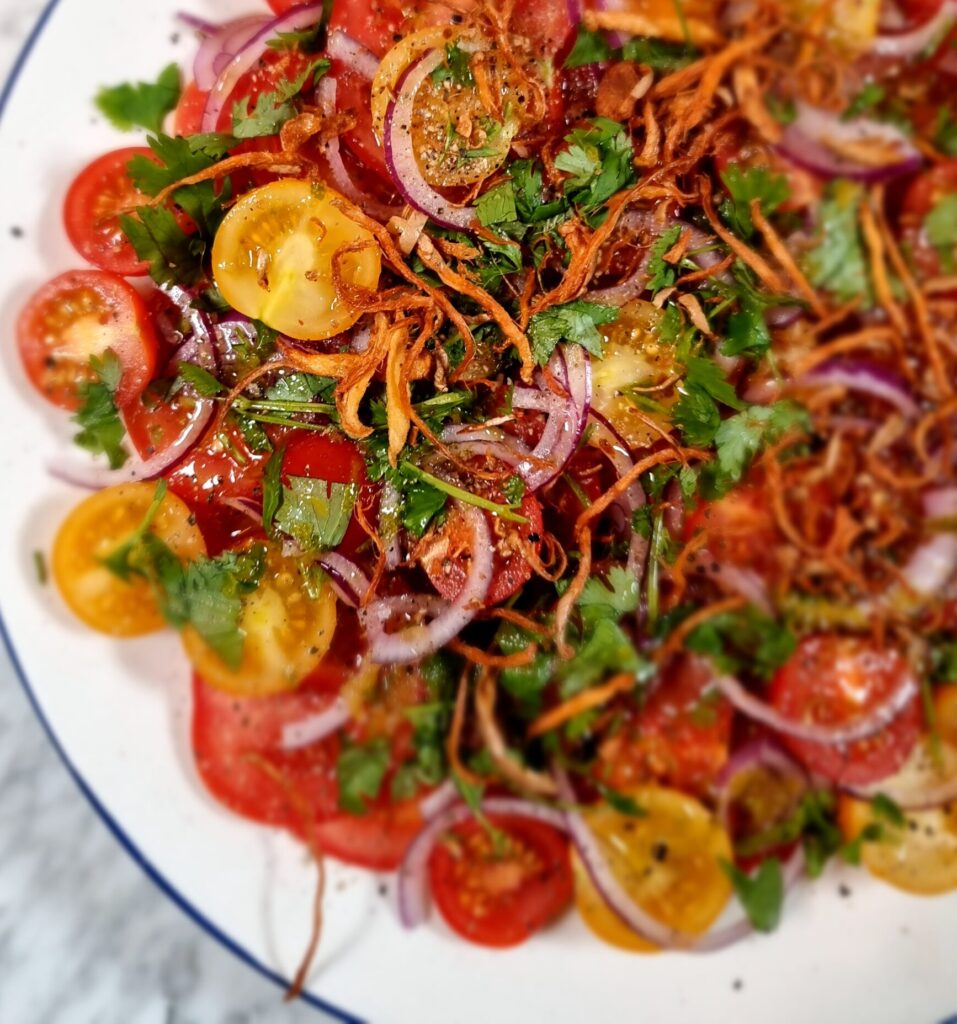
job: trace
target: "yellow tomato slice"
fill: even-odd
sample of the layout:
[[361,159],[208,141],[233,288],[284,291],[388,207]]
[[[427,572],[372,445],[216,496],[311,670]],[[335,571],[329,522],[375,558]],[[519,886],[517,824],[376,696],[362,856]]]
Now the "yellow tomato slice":
[[[584,812],[584,817],[599,843],[612,872],[638,906],[664,924],[690,934],[704,934],[723,911],[732,893],[732,887],[718,860],[733,860],[731,840],[709,811],[696,800],[676,790],[646,785],[628,793],[647,814],[643,817],[626,816],[605,805]],[[590,929],[607,943],[641,952],[657,952],[657,947],[636,935],[610,910],[595,887],[578,857],[573,855],[576,905]]]
[[[143,522],[156,496],[156,486],[149,483],[131,483],[109,488],[92,495],[75,508],[60,528],[53,546],[52,570],[58,589],[71,610],[84,622],[97,631],[116,636],[129,637],[142,635],[161,629],[164,624],[148,582],[135,576],[128,582],[120,579],[103,565],[102,561],[133,535]],[[151,531],[168,545],[182,559],[194,559],[206,553],[204,540],[188,507],[172,493],[166,493],[151,526]]]
[[322,586],[317,594],[312,594],[299,560],[285,558],[275,549],[269,549],[262,579],[257,589],[245,598],[239,626],[244,638],[242,661],[235,670],[226,664],[192,627],[186,626],[182,635],[187,654],[199,674],[208,684],[226,692],[249,697],[267,696],[295,689],[321,662],[330,645],[336,622],[336,604],[334,594],[328,585]]
[[[283,334],[301,340],[323,340],[352,327],[362,312],[338,297],[333,277],[334,258],[344,281],[371,290],[377,287],[381,268],[381,252],[371,233],[354,222],[337,205],[343,198],[323,184],[287,178],[249,192],[235,204],[219,228],[213,245],[213,269],[216,283],[226,302],[243,314],[259,320]],[[336,257],[340,249],[356,246]]]
[[839,819],[842,831],[848,841],[858,837],[868,825],[878,824],[882,831],[878,840],[863,842],[861,849],[861,862],[873,874],[899,889],[916,895],[935,895],[957,889],[957,806],[952,804],[928,810],[907,812],[904,827],[895,826],[876,814],[869,803],[844,797],[839,805]]

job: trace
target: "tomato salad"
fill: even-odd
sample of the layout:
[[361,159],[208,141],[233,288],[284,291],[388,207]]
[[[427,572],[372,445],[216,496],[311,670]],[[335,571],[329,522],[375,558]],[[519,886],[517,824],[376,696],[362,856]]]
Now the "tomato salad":
[[199,38],[193,67],[101,92],[98,107],[121,127],[149,129],[145,144],[97,157],[66,193],[63,226],[85,266],[46,283],[24,308],[16,330],[26,376],[45,399],[73,415],[80,448],[54,471],[93,492],[68,515],[52,548],[52,573],[64,601],[90,628],[123,638],[173,626],[194,669],[192,745],[201,782],[232,812],[297,834],[314,854],[397,874],[399,916],[409,928],[425,922],[431,901],[460,936],[491,947],[519,944],[575,906],[596,936],[623,949],[708,951],[779,925],[788,888],[836,856],[914,894],[957,889],[957,395],[957,33],[954,0],[585,3],[545,0],[526,11],[507,1],[270,3],[223,26],[183,17]]

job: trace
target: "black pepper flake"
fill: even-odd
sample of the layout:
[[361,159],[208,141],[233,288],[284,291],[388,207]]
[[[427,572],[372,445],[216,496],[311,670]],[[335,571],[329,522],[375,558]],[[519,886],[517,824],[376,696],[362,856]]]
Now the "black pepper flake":
[[378,892],[379,896],[385,898],[388,894],[388,886],[385,882],[381,882],[378,887]]
[[852,891],[850,887],[843,883],[841,883],[838,888],[839,895],[843,898],[847,898],[852,895]]
[[656,842],[652,848],[652,855],[655,861],[659,863],[664,863],[667,859],[669,853],[669,849],[666,843],[660,842]]
[[176,45],[180,42],[181,38],[180,33],[173,33],[170,37],[170,42],[172,45]]
[[732,989],[737,992],[742,990],[744,986],[743,980],[739,978],[733,980]]
[[14,238],[18,239],[23,238],[25,233],[22,227],[16,226],[12,226],[10,229],[10,235]]

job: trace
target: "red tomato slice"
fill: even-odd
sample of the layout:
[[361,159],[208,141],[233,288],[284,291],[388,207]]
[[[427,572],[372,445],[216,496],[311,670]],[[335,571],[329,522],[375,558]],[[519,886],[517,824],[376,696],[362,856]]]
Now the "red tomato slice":
[[[543,527],[541,504],[530,494],[523,499],[519,512],[529,521],[524,524],[509,523],[487,512],[486,516],[494,543],[493,576],[486,599],[487,606],[499,605],[518,591],[531,578],[532,568],[522,550],[523,544],[532,544],[537,551],[540,547]],[[461,513],[453,506],[441,528],[436,531],[420,561],[434,587],[446,600],[455,601],[464,586],[470,561],[471,534]]]
[[319,844],[324,852],[347,863],[378,871],[391,871],[399,867],[408,848],[421,829],[423,824],[418,802],[414,800],[392,805],[373,806],[365,815],[340,814],[318,824],[316,833]]
[[[945,271],[940,251],[928,240],[925,228],[926,218],[944,196],[957,194],[957,158],[940,163],[916,177],[909,187],[904,197],[901,218],[902,231],[906,249],[910,251],[914,263],[921,274],[927,277],[941,276]],[[957,247],[950,255],[957,260]]]
[[311,816],[321,820],[337,812],[338,790],[335,772],[340,743],[336,737],[291,752],[281,749],[283,727],[321,712],[330,705],[346,675],[345,668],[335,663],[324,666],[296,691],[265,698],[238,698],[205,684],[198,676],[194,677],[192,739],[197,768],[203,782],[216,799],[235,812],[258,822],[304,831]]
[[278,15],[284,14],[299,6],[303,6],[312,0],[268,0],[269,5],[274,12]]
[[572,457],[560,478],[547,491],[544,499],[547,504],[545,514],[548,527],[566,546],[575,547],[575,523],[585,508],[581,495],[585,497],[589,504],[597,500],[611,482],[608,478],[608,464],[604,457],[596,448],[586,446],[579,449]]
[[[400,39],[399,31],[405,17],[401,4],[390,0],[358,0],[358,2],[334,3],[329,24],[330,31],[340,30],[380,58]],[[288,0],[269,0],[274,4],[286,2],[289,7]]]
[[564,0],[539,0],[517,10],[510,31],[526,38],[530,44],[532,52],[554,59],[559,64],[574,43],[574,28],[569,17],[568,3]]
[[353,156],[385,181],[392,181],[386,162],[384,152],[374,134],[371,111],[371,83],[355,73],[343,70],[337,73],[337,107],[340,112],[355,117],[356,125],[341,137]]
[[880,31],[891,33],[904,32],[909,31],[928,21],[936,15],[942,5],[943,0],[883,0],[880,16]]
[[[771,704],[782,714],[794,720],[828,725],[851,722],[885,700],[900,684],[903,674],[909,671],[904,659],[893,649],[877,649],[858,639],[826,635],[804,639],[791,659],[774,677],[770,694]],[[923,717],[919,696],[915,696],[891,724],[870,738],[842,747],[811,743],[785,736],[781,739],[811,771],[835,782],[846,785],[866,785],[886,778],[903,765],[923,731]]]
[[134,186],[127,172],[127,165],[134,156],[140,155],[156,160],[149,148],[131,147],[107,153],[81,171],[67,193],[64,208],[64,222],[68,237],[79,254],[98,267],[125,276],[142,276],[148,272],[148,264],[140,260],[120,227],[119,215],[147,201],[147,197]]
[[184,88],[173,116],[174,134],[181,136],[187,136],[201,133],[204,112],[209,93],[201,90],[195,82],[191,82]]
[[490,816],[490,823],[501,835],[493,837],[481,823],[471,820],[455,827],[438,842],[431,856],[429,867],[431,886],[435,901],[447,923],[459,934],[472,942],[493,947],[507,947],[519,944],[560,915],[571,901],[573,888],[567,841],[556,829],[527,818],[507,816]]
[[713,675],[703,661],[682,657],[668,666],[657,688],[630,724],[602,745],[599,755],[601,778],[616,789],[627,790],[639,783],[655,780],[664,785],[699,794],[707,791],[728,758],[733,712],[731,705],[712,687]]
[[29,301],[18,319],[17,328],[18,347],[27,374],[36,389],[53,403],[67,409],[76,409],[79,404],[78,384],[93,378],[89,360],[111,349],[122,364],[122,375],[116,397],[119,405],[130,402],[142,392],[154,374],[157,355],[157,340],[143,300],[135,289],[123,279],[104,270],[69,271],[44,285]]

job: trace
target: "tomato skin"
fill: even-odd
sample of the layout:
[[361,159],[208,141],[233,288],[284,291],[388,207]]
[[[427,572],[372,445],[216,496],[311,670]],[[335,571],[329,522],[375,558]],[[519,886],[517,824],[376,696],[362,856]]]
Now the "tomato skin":
[[120,227],[119,215],[147,201],[147,197],[134,186],[126,170],[129,161],[136,155],[156,160],[151,150],[141,147],[129,147],[105,154],[91,163],[78,174],[66,195],[63,213],[65,228],[71,243],[82,257],[101,269],[125,276],[144,276],[148,271],[148,264],[140,260]]
[[337,814],[316,825],[315,835],[323,852],[349,864],[376,871],[393,871],[399,867],[409,847],[421,829],[423,822],[418,802],[414,800],[391,805],[383,801],[369,809],[365,815]]
[[347,674],[341,665],[324,663],[297,691],[267,698],[246,698],[233,696],[207,685],[197,674],[193,680],[192,743],[197,769],[205,786],[217,800],[238,814],[258,822],[303,831],[309,818],[320,820],[337,813],[338,788],[334,772],[340,744],[336,736],[293,752],[281,749],[282,727],[323,711],[331,704]]
[[267,0],[271,9],[278,15],[287,13],[297,7],[303,6],[311,0]]
[[199,88],[195,81],[190,81],[181,94],[180,99],[173,116],[174,134],[181,136],[187,136],[201,133],[204,113],[209,94]]
[[[511,597],[532,577],[532,567],[512,539],[517,535],[522,541],[538,549],[541,542],[543,522],[541,505],[533,494],[528,494],[523,499],[519,513],[529,521],[525,524],[513,524],[487,513],[486,517],[495,549],[493,564],[493,575],[485,602],[490,607],[501,603]],[[426,554],[423,558],[423,565],[433,585],[446,600],[455,601],[464,586],[467,570],[464,558],[442,557],[429,558]],[[450,551],[467,554],[470,540],[464,518],[453,509],[443,525],[436,533],[430,547],[433,551],[447,544]]]
[[568,6],[565,0],[540,0],[520,10],[511,27],[511,31],[524,37],[529,41],[531,52],[553,58],[556,64],[560,64],[569,51],[574,41],[573,26],[569,17]]
[[392,182],[383,149],[374,133],[370,106],[371,96],[371,83],[352,71],[344,70],[337,73],[336,80],[337,91],[336,104],[339,112],[354,117],[356,122],[353,128],[343,134],[342,139],[351,154],[370,170],[374,172],[385,182]]
[[940,252],[928,241],[924,225],[927,217],[942,197],[957,193],[957,159],[950,159],[940,163],[916,177],[909,187],[904,197],[901,216],[903,238],[919,273],[927,277],[939,277],[945,272]]
[[506,834],[509,847],[505,855],[497,855],[484,825],[474,820],[455,826],[445,838],[437,842],[429,862],[431,888],[435,901],[447,923],[460,935],[477,944],[499,948],[518,945],[559,916],[571,901],[573,886],[567,841],[558,831],[547,825],[524,817],[489,815],[490,825]]
[[599,753],[599,772],[612,788],[624,790],[651,779],[691,793],[705,794],[728,759],[733,713],[731,705],[712,688],[713,674],[703,660],[685,657],[672,662],[665,670],[657,688],[631,722],[618,734],[604,743]]
[[[340,2],[333,5],[329,26],[330,31],[341,31],[380,58],[398,41],[401,27],[405,17],[401,4],[390,0],[358,0],[358,2],[346,3]],[[270,0],[271,3],[289,3],[289,0]]]
[[116,394],[117,403],[122,406],[142,393],[155,372],[158,344],[144,301],[136,290],[123,279],[105,270],[68,271],[49,282],[33,295],[21,313],[17,323],[17,342],[26,373],[39,392],[55,405],[72,410],[79,407],[78,383],[91,379],[90,356],[101,356],[110,348],[122,364],[122,375]]
[[[900,684],[901,674],[910,671],[901,655],[892,649],[879,650],[855,639],[827,635],[804,639],[789,662],[778,671],[771,685],[770,702],[780,713],[794,720],[833,724],[852,721],[870,708],[886,699]],[[787,736],[782,737],[783,743],[813,772],[839,784],[859,786],[877,782],[893,774],[904,764],[922,733],[923,719],[919,695],[915,695],[892,722],[873,736],[844,747],[813,743]]]

